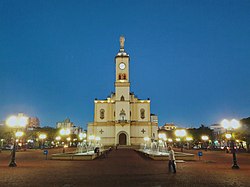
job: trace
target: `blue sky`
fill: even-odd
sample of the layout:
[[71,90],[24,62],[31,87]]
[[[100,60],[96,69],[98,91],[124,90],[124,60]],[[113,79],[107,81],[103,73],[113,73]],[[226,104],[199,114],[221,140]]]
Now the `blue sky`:
[[184,127],[196,127],[202,124],[208,125],[219,122],[224,118],[235,118],[239,119],[250,116],[250,33],[250,1],[222,1],[177,1],[173,0],[165,1],[89,1],[24,1],[0,0],[0,121],[5,120],[8,115],[22,112],[30,116],[39,116],[42,125],[55,126],[57,121],[61,121],[68,117],[77,125],[82,125],[85,129],[87,123],[93,121],[94,98],[102,99],[107,97],[114,89],[115,71],[114,58],[119,49],[119,36],[123,34],[126,38],[125,49],[130,55],[131,90],[141,99],[151,98],[151,113],[158,114],[160,126],[169,121]]

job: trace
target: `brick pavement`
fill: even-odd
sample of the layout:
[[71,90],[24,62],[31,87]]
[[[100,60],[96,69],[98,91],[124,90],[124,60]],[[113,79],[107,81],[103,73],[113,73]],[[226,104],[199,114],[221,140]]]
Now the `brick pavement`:
[[[23,186],[40,187],[48,186],[61,187],[96,186],[152,186],[156,187],[165,186],[234,186],[250,186],[249,180],[250,172],[250,154],[237,154],[241,170],[233,170],[230,168],[232,160],[232,155],[221,152],[204,152],[203,160],[181,163],[177,163],[177,174],[167,173],[167,161],[154,161],[144,157],[129,149],[120,149],[111,151],[107,158],[102,158],[91,161],[62,161],[46,160],[41,150],[29,150],[25,152],[17,152],[17,168],[9,168],[8,166],[10,155],[9,151],[0,153],[0,187]],[[61,151],[59,150],[49,150],[49,154]],[[198,151],[190,151],[196,154]]]

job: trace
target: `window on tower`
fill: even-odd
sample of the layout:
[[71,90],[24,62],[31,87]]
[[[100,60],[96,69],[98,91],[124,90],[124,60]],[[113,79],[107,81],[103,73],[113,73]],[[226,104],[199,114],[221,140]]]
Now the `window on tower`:
[[121,96],[121,100],[120,98],[121,101],[125,101],[124,96]]
[[126,80],[127,78],[126,74],[124,73],[120,73],[118,76],[118,80]]
[[102,109],[100,111],[100,119],[104,119],[105,111],[106,110]]
[[146,118],[145,117],[145,110],[143,109],[140,110],[141,118],[142,119]]

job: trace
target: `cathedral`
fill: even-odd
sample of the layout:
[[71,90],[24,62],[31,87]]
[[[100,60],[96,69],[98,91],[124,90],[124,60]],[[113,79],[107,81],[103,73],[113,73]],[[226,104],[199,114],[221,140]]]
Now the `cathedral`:
[[106,146],[118,145],[139,145],[145,142],[145,139],[152,141],[158,137],[157,133],[158,127],[158,121],[157,116],[150,113],[150,99],[142,100],[136,97],[130,90],[130,76],[129,72],[130,64],[130,59],[129,54],[125,51],[124,46],[125,39],[122,35],[120,38],[120,49],[115,58],[115,67],[116,71],[115,80],[115,93],[112,93],[107,99],[103,100],[94,100],[94,122],[88,123],[88,136],[94,135],[100,137],[100,143]]

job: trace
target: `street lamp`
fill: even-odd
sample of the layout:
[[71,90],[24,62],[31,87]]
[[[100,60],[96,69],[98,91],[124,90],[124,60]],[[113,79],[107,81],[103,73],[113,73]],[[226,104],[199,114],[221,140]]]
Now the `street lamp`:
[[42,141],[41,145],[41,149],[43,149],[44,145],[44,139],[48,138],[47,137],[47,135],[45,134],[40,134],[39,137],[39,139],[43,140]]
[[206,147],[207,149],[206,141],[210,140],[208,139],[210,138],[206,135],[202,135],[201,138],[203,141],[204,145],[204,149],[207,150]]
[[[25,133],[21,131],[17,131],[15,134],[15,137],[17,137],[16,142],[17,143],[19,142],[20,136],[21,138],[24,134]],[[19,144],[17,144],[17,145],[18,145]]]
[[240,127],[240,125],[239,121],[238,121],[234,119],[233,119],[230,121],[226,119],[223,119],[221,123],[222,127],[224,127],[227,131],[231,132],[226,134],[226,138],[231,139],[230,145],[231,149],[231,151],[233,154],[233,162],[232,169],[239,169],[239,167],[237,163],[236,152],[234,142],[234,138],[232,138],[232,132],[236,129]]
[[69,135],[70,133],[70,129],[61,129],[59,133],[62,135]]
[[[15,116],[14,115],[9,117],[8,119],[7,117],[6,123],[9,127],[14,128],[17,130],[19,128],[24,128],[28,123],[28,117],[27,117],[22,114],[17,114],[19,115]],[[16,149],[16,136],[14,139],[13,148],[11,156],[11,160],[9,164],[9,167],[15,167],[17,166],[15,161]],[[23,135],[24,134],[20,132],[16,132],[16,134],[14,134],[18,137],[19,135],[19,137]]]
[[192,137],[186,137],[186,139],[188,146],[187,145],[188,149],[190,149],[190,142],[194,140],[193,139]]
[[181,152],[183,152],[183,145],[181,140],[185,135],[186,137],[187,133],[185,129],[179,129],[175,131],[175,135],[180,138],[181,144]]
[[82,140],[86,138],[87,137],[86,133],[81,133],[83,132],[79,133],[79,137],[81,141]]
[[[65,136],[70,134],[70,129],[64,129],[64,128],[59,131],[59,132],[61,136]],[[63,149],[63,153],[65,153],[65,147],[66,147],[64,144]]]
[[3,145],[4,139],[1,139],[1,148],[3,148]]
[[232,135],[227,133],[225,136],[227,139],[231,139]]
[[68,143],[68,148],[70,145],[71,138],[69,137],[67,138],[66,139]]

